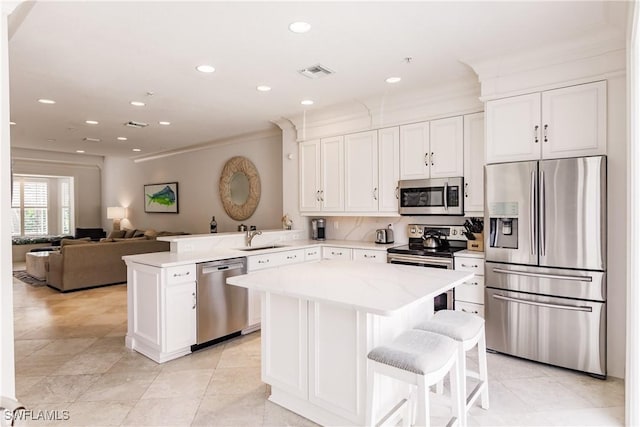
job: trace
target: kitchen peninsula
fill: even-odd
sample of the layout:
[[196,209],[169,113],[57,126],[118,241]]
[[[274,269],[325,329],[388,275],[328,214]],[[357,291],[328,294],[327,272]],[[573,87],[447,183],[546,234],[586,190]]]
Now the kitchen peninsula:
[[[366,374],[366,355],[373,347],[390,341],[400,333],[432,315],[433,311],[433,298],[471,278],[473,274],[465,272],[390,264],[334,260],[324,260],[315,262],[289,265],[229,278],[226,283],[262,292],[262,380],[272,386],[270,400],[322,425],[364,425],[365,419],[367,383]],[[388,410],[398,402],[400,389],[388,379],[380,379],[375,392],[379,409]]]

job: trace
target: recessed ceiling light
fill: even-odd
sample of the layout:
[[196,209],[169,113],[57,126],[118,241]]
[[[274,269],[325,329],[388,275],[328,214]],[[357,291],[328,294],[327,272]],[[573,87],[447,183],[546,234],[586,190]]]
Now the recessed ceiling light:
[[390,84],[396,83],[401,81],[401,78],[399,77],[390,77],[385,80],[388,83],[392,83]]
[[133,148],[132,151],[137,152],[141,152],[142,150],[138,148]]
[[166,121],[159,121],[158,124],[160,125],[167,126],[171,124],[170,122]]
[[76,150],[76,153],[85,153],[85,151],[83,150]]
[[10,121],[10,125],[16,125],[16,122]]
[[56,102],[54,100],[48,99],[38,99],[38,102],[44,104],[55,104]]
[[57,139],[53,139],[49,138],[51,139],[47,139],[47,142],[55,142],[56,140]]
[[306,106],[313,105],[314,103],[314,101],[307,99],[306,100],[302,100],[301,103],[301,104]]
[[145,106],[146,104],[144,102],[138,101],[131,101],[130,104],[134,106],[141,107]]
[[84,140],[82,141],[89,142],[100,142],[101,140],[100,138],[86,137],[82,139]]
[[126,137],[117,137],[117,140],[121,141],[125,141],[129,139]]
[[312,26],[308,23],[300,21],[296,22],[294,22],[289,25],[289,30],[295,33],[305,33],[309,31],[311,27]]
[[271,87],[269,86],[264,85],[260,85],[256,87],[257,90],[261,92],[266,92],[271,91]]
[[196,67],[196,70],[203,73],[211,73],[215,72],[215,68],[213,66],[204,64]]
[[95,125],[99,124],[99,122],[94,120],[86,120],[85,123],[91,125]]

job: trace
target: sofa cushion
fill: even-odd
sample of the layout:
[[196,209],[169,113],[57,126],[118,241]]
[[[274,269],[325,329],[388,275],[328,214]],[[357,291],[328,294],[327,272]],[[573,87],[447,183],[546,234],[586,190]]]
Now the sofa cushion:
[[70,245],[87,244],[92,242],[90,237],[83,237],[85,238],[73,239],[62,239],[61,242],[60,246],[62,247]]
[[107,237],[108,238],[124,238],[125,236],[126,231],[124,230],[112,230]]
[[144,232],[144,236],[150,239],[154,239],[157,237],[158,233],[156,230],[152,229],[149,229]]
[[144,236],[139,236],[141,237],[122,238],[114,238],[110,240],[116,242],[125,241],[135,241],[142,240],[146,240],[148,239]]

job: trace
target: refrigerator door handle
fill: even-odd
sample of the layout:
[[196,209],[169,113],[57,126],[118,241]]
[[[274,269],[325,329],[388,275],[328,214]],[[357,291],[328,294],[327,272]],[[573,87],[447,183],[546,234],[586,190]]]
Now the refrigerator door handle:
[[568,310],[573,311],[592,312],[592,307],[586,306],[575,306],[559,304],[553,304],[538,302],[516,298],[507,297],[500,294],[494,294],[493,297],[495,299],[518,303],[523,304],[536,306],[557,309]]
[[510,274],[523,276],[540,278],[549,279],[568,280],[573,281],[588,282],[592,282],[593,278],[590,276],[564,275],[557,274],[541,273],[534,273],[525,271],[517,270],[512,270],[500,268],[493,268],[493,272],[495,273]]
[[536,255],[536,226],[537,222],[536,205],[535,198],[536,200],[536,183],[535,176],[536,172],[532,170],[531,174],[530,191],[530,214],[531,218],[530,223],[530,249],[531,255]]
[[543,172],[541,169],[540,174],[540,216],[539,220],[540,224],[539,228],[540,238],[540,255],[545,257],[546,253],[546,198],[544,170]]

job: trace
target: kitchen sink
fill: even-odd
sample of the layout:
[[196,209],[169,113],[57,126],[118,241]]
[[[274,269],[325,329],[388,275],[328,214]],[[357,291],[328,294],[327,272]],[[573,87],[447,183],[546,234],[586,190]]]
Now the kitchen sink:
[[271,249],[287,247],[284,245],[267,245],[265,246],[259,246],[243,248],[239,248],[238,250],[245,251],[253,251]]

